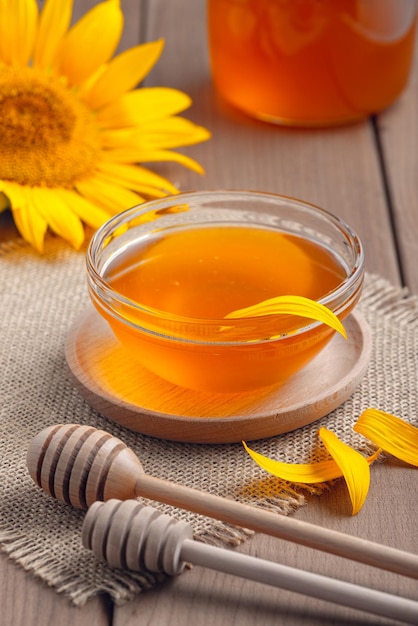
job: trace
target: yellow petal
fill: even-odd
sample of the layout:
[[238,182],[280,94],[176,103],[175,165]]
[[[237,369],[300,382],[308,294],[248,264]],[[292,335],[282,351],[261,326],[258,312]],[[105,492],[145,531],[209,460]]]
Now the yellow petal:
[[142,125],[152,121],[165,118],[174,115],[188,108],[192,102],[190,97],[184,93],[175,89],[160,87],[152,87],[150,88],[140,88],[123,95],[117,100],[97,113],[97,121],[102,127],[111,128],[125,127]]
[[61,198],[82,221],[95,229],[99,228],[103,224],[109,219],[110,215],[107,211],[79,195],[77,192],[65,189],[58,189],[53,192]]
[[203,174],[204,170],[197,161],[183,154],[167,150],[159,150],[127,148],[123,149],[118,148],[106,151],[101,156],[110,162],[121,163],[144,162],[174,161],[198,173]]
[[111,58],[115,51],[120,40],[123,28],[123,14],[120,9],[119,0],[107,0],[96,5],[73,26],[62,41],[59,69],[68,79],[71,84],[79,85],[86,80]]
[[113,129],[101,132],[101,137],[102,145],[106,148],[137,148],[145,150],[164,149],[176,148],[201,142],[208,140],[211,137],[209,131],[203,127],[197,125],[190,121],[180,117],[173,117],[165,119],[161,119],[134,129]]
[[343,337],[347,338],[346,332],[341,322],[335,314],[329,309],[323,305],[308,298],[300,296],[279,296],[248,307],[234,311],[226,315],[225,318],[235,318],[257,317],[267,315],[278,315],[282,314],[299,316],[319,321],[329,326],[340,333]]
[[10,208],[11,207],[10,202],[6,195],[4,193],[0,191],[0,213]]
[[191,145],[206,141],[211,138],[211,133],[206,128],[202,127],[187,119],[178,116],[154,121],[142,126],[137,132],[142,132],[144,148],[170,149],[178,147]]
[[55,57],[62,39],[67,32],[71,22],[73,0],[46,0],[42,10],[39,25],[39,30],[33,58],[33,63],[34,67],[45,70],[54,66],[56,61]]
[[69,242],[75,249],[79,249],[84,241],[84,230],[80,220],[67,204],[64,198],[52,190],[45,188],[31,188],[31,195],[33,205],[37,211],[47,222],[52,231]]
[[[362,455],[341,442],[335,443],[331,432],[330,435],[325,434],[326,445],[333,450],[336,458],[308,464],[283,463],[269,458],[249,448],[246,443],[242,442],[246,451],[261,468],[273,475],[289,482],[308,484],[322,483],[345,476],[344,471],[348,474],[350,497],[353,490],[351,474],[357,474],[357,470],[343,468],[345,462],[340,460],[348,448],[345,459],[351,458],[346,463],[350,464],[352,462],[358,467],[364,468],[364,464],[357,457],[363,460],[367,466],[366,475],[369,470],[369,465],[375,461],[381,450],[379,450],[365,459]],[[358,511],[365,495],[363,478],[356,475],[355,482],[356,487],[354,492],[353,513]],[[324,438],[325,429],[321,429],[320,433]]]
[[164,45],[164,40],[159,40],[139,45],[123,52],[114,58],[93,84],[89,86],[88,92],[82,95],[91,108],[98,110],[114,101],[125,93],[136,87],[146,76],[155,64],[160,56]]
[[337,464],[334,460],[326,460],[309,464],[297,464],[280,462],[269,458],[256,452],[248,447],[246,443],[243,441],[244,448],[258,465],[269,473],[286,481],[310,484],[326,482],[342,476],[342,472]]
[[393,415],[374,408],[370,408],[364,411],[354,426],[354,430],[364,436],[387,452],[399,459],[414,466],[418,466],[418,428]]
[[[144,196],[147,196],[147,199],[154,198],[162,198],[167,196],[167,193],[157,188],[147,185],[144,184],[140,185],[135,185],[135,190],[138,194],[142,194],[141,198],[142,197],[145,202]],[[121,180],[117,177],[103,173],[101,174],[101,180],[115,186],[122,186],[128,190],[131,188],[121,184]]]
[[39,214],[34,205],[31,198],[30,190],[12,183],[2,183],[0,189],[9,199],[15,225],[23,238],[41,254],[44,248],[44,239],[48,225],[46,220]]
[[173,194],[177,194],[178,190],[170,181],[143,167],[134,165],[115,164],[104,162],[100,162],[97,166],[98,171],[108,180],[140,193],[161,192],[162,196],[169,193]]
[[362,507],[366,499],[369,490],[370,482],[370,469],[368,461],[357,451],[344,443],[332,432],[323,427],[319,431],[319,435],[325,446],[339,467],[345,479],[352,505],[352,514],[355,515]]
[[0,6],[0,47],[1,59],[6,63],[12,65],[23,66],[27,65],[32,54],[36,38],[38,23],[38,9],[36,0],[9,0],[9,2],[3,2]]
[[121,185],[113,184],[107,181],[98,174],[94,178],[77,181],[75,186],[79,193],[93,203],[96,203],[113,215],[117,213],[142,203],[145,200],[138,194],[125,188]]

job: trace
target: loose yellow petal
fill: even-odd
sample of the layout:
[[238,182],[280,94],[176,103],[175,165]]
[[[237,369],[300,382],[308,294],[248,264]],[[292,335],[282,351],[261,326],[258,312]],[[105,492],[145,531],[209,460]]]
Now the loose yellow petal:
[[[283,463],[269,458],[249,448],[246,443],[242,442],[245,449],[248,453],[259,466],[271,474],[284,480],[295,483],[312,484],[326,482],[344,476],[348,482],[349,491],[353,506],[353,515],[359,510],[367,494],[368,486],[365,490],[369,471],[369,465],[375,461],[382,450],[378,450],[367,458],[341,442],[328,431],[324,434],[325,429],[321,429],[320,433],[328,450],[332,452],[335,458],[308,464]],[[362,474],[366,463],[365,478]],[[350,469],[351,462],[356,466]]]
[[248,307],[234,311],[226,315],[225,318],[235,318],[258,317],[268,315],[278,315],[282,314],[299,316],[319,321],[329,326],[340,333],[345,338],[347,338],[346,332],[341,322],[335,314],[329,309],[323,305],[311,299],[300,296],[279,296]]
[[73,0],[46,0],[40,18],[38,36],[33,58],[33,66],[43,70],[47,70],[54,66],[57,53],[62,39],[69,29],[72,14]]
[[60,72],[66,76],[72,85],[79,85],[85,81],[110,59],[117,47],[121,37],[123,28],[123,15],[120,9],[119,0],[108,0],[95,6],[72,27],[63,40],[60,57]]
[[249,448],[243,440],[244,448],[257,464],[263,469],[275,476],[290,482],[296,482],[309,484],[322,483],[338,478],[342,476],[342,472],[337,463],[333,460],[326,460],[314,463],[306,464],[302,464],[286,463],[277,461],[260,454]]
[[164,40],[156,40],[158,41],[141,44],[122,53],[115,57],[98,77],[96,81],[91,85],[83,97],[91,108],[98,110],[114,101],[122,95],[136,86],[143,80],[158,60],[161,54],[164,44]]
[[398,417],[374,408],[370,408],[364,411],[354,426],[354,430],[364,436],[387,452],[399,459],[405,462],[418,467],[418,428],[410,424]]
[[358,452],[344,443],[332,432],[323,427],[319,431],[319,435],[325,446],[339,467],[345,479],[352,504],[352,514],[355,515],[362,507],[366,499],[369,490],[370,482],[370,468],[366,459]]
[[[1,55],[1,59],[7,64],[18,66],[24,66],[29,62],[33,49],[37,32],[38,22],[38,9],[36,0],[13,0],[2,4],[5,6],[0,5],[0,20],[1,24],[0,29],[0,36],[1,42],[0,47]],[[5,16],[7,13],[7,20]]]
[[188,108],[192,102],[190,97],[184,93],[175,89],[160,87],[144,88],[146,87],[125,94],[97,113],[97,119],[100,125],[105,128],[113,128],[135,126],[140,126],[149,122],[165,118],[176,114]]

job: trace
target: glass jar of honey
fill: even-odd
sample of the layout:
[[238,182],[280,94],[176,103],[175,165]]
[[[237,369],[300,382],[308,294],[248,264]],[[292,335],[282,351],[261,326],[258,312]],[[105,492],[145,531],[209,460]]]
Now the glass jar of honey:
[[228,103],[252,116],[268,121],[295,126],[322,126],[342,124],[365,118],[386,108],[396,100],[406,86],[412,62],[415,35],[417,0],[208,0],[208,33],[211,67],[214,84],[218,92]]

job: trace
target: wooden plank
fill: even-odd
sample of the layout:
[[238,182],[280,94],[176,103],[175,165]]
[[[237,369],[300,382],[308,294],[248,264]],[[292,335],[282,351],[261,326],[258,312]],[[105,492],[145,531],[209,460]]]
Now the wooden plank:
[[398,102],[378,118],[378,127],[383,148],[383,155],[388,175],[389,188],[392,198],[393,220],[399,242],[399,250],[405,282],[414,293],[418,293],[418,274],[416,270],[418,263],[418,213],[417,209],[418,187],[418,118],[417,114],[418,104],[418,45],[416,45],[413,72],[407,89]]
[[0,596],[1,612],[0,623],[5,626],[45,626],[49,624],[58,624],[62,626],[105,626],[109,625],[108,612],[109,604],[103,596],[92,599],[84,608],[75,607],[66,597],[57,594],[55,590],[48,587],[41,581],[25,571],[7,558],[4,554],[0,554]]

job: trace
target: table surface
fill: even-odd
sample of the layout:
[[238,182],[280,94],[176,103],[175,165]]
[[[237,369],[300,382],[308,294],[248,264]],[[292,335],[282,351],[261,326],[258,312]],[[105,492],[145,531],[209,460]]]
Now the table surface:
[[[193,98],[193,107],[184,115],[211,129],[213,137],[209,142],[186,149],[188,154],[198,159],[207,171],[203,178],[171,163],[158,169],[182,189],[248,188],[280,193],[308,200],[341,216],[359,232],[366,249],[368,271],[382,275],[396,285],[405,285],[418,295],[418,212],[415,207],[418,191],[418,58],[408,87],[397,103],[378,117],[350,126],[321,130],[300,130],[277,127],[248,119],[219,102],[210,81],[205,28],[205,0],[122,0],[126,21],[121,48],[129,47],[141,41],[165,37],[165,51],[145,84],[177,87]],[[0,622],[6,626],[40,625],[115,626],[182,624],[232,626],[285,624],[289,626],[387,624],[394,623],[358,611],[196,567],[118,608],[105,595],[93,599],[80,609],[2,555],[0,559]],[[299,519],[417,553],[418,480],[415,469],[390,460],[390,482],[386,463],[375,466],[367,506],[354,518],[348,514],[342,480],[322,497],[313,497],[295,515]],[[418,600],[416,581],[262,535],[257,535],[237,550],[383,590]],[[93,0],[77,0],[74,5],[74,19],[98,2]],[[2,239],[14,236],[13,226],[3,222]],[[396,519],[389,516],[387,507],[392,498],[397,502]]]

